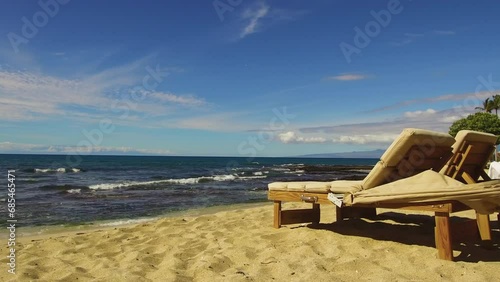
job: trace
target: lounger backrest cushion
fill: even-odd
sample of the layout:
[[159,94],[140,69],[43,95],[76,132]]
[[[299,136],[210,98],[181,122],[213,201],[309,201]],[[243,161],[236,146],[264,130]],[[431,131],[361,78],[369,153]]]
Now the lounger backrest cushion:
[[451,146],[455,143],[455,139],[449,134],[426,130],[421,129],[407,128],[395,140],[384,153],[379,161],[365,178],[362,185],[363,189],[368,189],[397,180],[415,175],[426,170],[440,171],[449,159],[451,155],[452,150]]
[[464,182],[463,175],[466,172],[476,183],[479,178],[487,163],[490,159],[495,149],[495,145],[498,138],[497,136],[489,133],[467,130],[463,130],[458,132],[455,138],[456,142],[452,147],[453,149],[453,156],[441,171],[441,173],[458,180]]

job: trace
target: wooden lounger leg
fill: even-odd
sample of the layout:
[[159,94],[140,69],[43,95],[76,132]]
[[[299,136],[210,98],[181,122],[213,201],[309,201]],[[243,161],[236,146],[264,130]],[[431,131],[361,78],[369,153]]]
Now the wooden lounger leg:
[[452,247],[452,241],[450,229],[450,224],[449,213],[445,212],[435,212],[435,224],[436,222],[435,231],[435,239],[436,247],[438,251],[438,258],[451,261],[453,260]]
[[280,228],[281,226],[281,221],[282,213],[281,201],[274,201],[274,228]]
[[491,231],[489,215],[487,214],[482,214],[476,213],[477,224],[481,240],[486,241],[491,241],[492,237],[491,235]]
[[341,222],[343,219],[344,218],[342,212],[343,211],[342,208],[341,208],[337,206],[336,207],[336,222]]
[[320,204],[317,204],[313,203],[312,206],[313,213],[312,224],[316,224],[315,225],[319,224],[320,220]]

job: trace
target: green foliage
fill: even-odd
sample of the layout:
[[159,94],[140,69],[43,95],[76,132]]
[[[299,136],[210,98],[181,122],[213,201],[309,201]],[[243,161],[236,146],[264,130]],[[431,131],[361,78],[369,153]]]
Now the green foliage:
[[482,107],[477,107],[474,109],[479,110],[489,113],[491,113],[493,109],[494,111],[495,109],[495,114],[499,115],[498,114],[498,110],[500,109],[500,95],[494,95],[491,97],[489,97],[485,99],[482,103]]
[[456,121],[452,124],[449,130],[449,134],[455,137],[459,130],[471,130],[489,133],[499,136],[500,134],[500,119],[494,114],[489,113],[485,112],[477,112],[479,113],[472,114],[466,117]]
[[487,112],[487,113],[491,113],[494,107],[494,101],[489,98],[486,98],[483,102],[483,103],[482,107],[476,107],[475,109]]
[[498,117],[498,111],[500,108],[500,95],[493,95],[492,106],[491,106],[495,111],[495,113]]

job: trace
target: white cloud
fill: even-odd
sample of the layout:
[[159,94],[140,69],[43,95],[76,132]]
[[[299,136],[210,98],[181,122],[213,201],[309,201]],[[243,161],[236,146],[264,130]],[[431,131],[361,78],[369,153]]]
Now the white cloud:
[[449,30],[434,30],[433,32],[438,35],[455,35],[456,33],[455,31]]
[[248,35],[263,31],[273,25],[289,21],[293,21],[298,19],[308,12],[304,10],[292,10],[282,9],[274,7],[272,8],[264,2],[254,2],[241,14],[239,19],[243,24],[239,33],[239,39],[245,38]]
[[260,6],[255,9],[246,9],[242,16],[243,19],[249,20],[247,24],[243,29],[240,35],[240,38],[243,38],[258,31],[259,25],[259,20],[267,15],[269,11],[269,6],[261,2]]
[[[457,94],[447,94],[434,97],[407,100],[383,107],[377,108],[368,112],[378,112],[390,110],[417,104],[429,104],[448,101],[461,101],[457,106],[463,109],[473,108],[477,106],[481,106],[485,98],[490,97],[496,93],[492,91],[480,91],[480,92]],[[489,79],[491,82],[491,75]]]
[[363,145],[367,144],[374,145],[387,145],[391,143],[395,138],[398,134],[372,134],[350,135],[345,135],[335,136],[333,133],[330,137],[320,136],[299,136],[295,131],[289,131],[278,134],[278,140],[285,144],[309,144],[313,143],[318,144],[332,143],[339,144],[350,144]]
[[366,144],[375,145],[373,144],[381,145],[379,144],[387,145],[393,142],[393,141],[397,136],[397,134],[373,134],[371,135],[345,135],[338,137],[334,137],[332,140],[333,143],[352,144],[362,144],[362,145]]
[[404,33],[404,36],[411,37],[422,37],[425,35],[421,33]]
[[341,75],[328,77],[325,79],[330,80],[347,81],[351,81],[367,79],[371,77],[372,76],[367,75],[357,74],[343,74]]
[[150,97],[157,100],[161,102],[165,102],[179,104],[187,106],[202,106],[207,104],[205,100],[200,98],[198,98],[192,95],[189,95],[183,96],[170,93],[160,92],[154,92],[148,95],[150,96]]
[[244,131],[250,128],[254,127],[258,127],[257,123],[251,122],[247,122],[243,121],[245,115],[249,113],[241,112],[223,112],[225,113],[220,113],[200,115],[191,117],[173,120],[169,121],[165,121],[165,126],[177,128],[207,130],[223,132],[238,131]]
[[404,113],[404,117],[411,118],[417,118],[423,116],[429,116],[433,115],[437,113],[438,112],[432,109],[428,109],[424,111],[422,111],[406,112]]
[[290,131],[278,134],[278,138],[281,142],[286,144],[293,143],[323,143],[327,142],[327,139],[323,137],[309,137],[297,136],[296,132]]
[[[150,74],[144,67],[147,59],[142,59],[128,64],[104,70],[98,73],[76,79],[67,79],[26,71],[0,70],[0,120],[18,121],[37,120],[66,117],[80,120],[84,114],[89,118],[100,116],[109,118],[123,116],[123,112],[127,112],[127,118],[122,118],[121,123],[133,116],[140,117],[156,116],[169,114],[175,111],[175,107],[179,106],[195,108],[209,104],[205,100],[192,95],[179,95],[172,93],[145,90],[143,86],[143,79]],[[162,70],[164,76],[168,75],[167,70]],[[86,115],[90,112],[92,116]]]
[[449,30],[432,30],[434,31],[423,33],[404,33],[403,36],[396,40],[392,42],[392,45],[397,46],[402,46],[415,42],[419,40],[425,36],[427,36],[430,34],[447,36],[448,35],[455,35],[456,33],[455,31]]
[[42,154],[46,153],[71,154],[137,154],[170,155],[174,152],[169,150],[159,149],[139,149],[128,147],[116,147],[94,146],[88,147],[84,146],[78,147],[80,146],[51,145],[43,145],[19,143],[4,142],[0,142],[0,152],[7,153],[15,153],[19,152],[26,153],[35,153]]

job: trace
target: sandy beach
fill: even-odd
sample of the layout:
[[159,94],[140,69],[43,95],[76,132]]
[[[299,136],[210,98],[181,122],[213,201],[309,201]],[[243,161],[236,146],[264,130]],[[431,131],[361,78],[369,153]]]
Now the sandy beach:
[[[320,226],[314,228],[304,225],[292,225],[277,229],[272,228],[272,203],[265,203],[204,210],[193,213],[182,213],[150,222],[128,226],[73,230],[68,232],[36,236],[18,237],[16,244],[16,275],[8,273],[7,259],[8,247],[3,245],[1,281],[250,281],[381,281],[493,281],[499,278],[500,261],[499,232],[497,221],[493,222],[493,246],[488,249],[478,246],[476,242],[455,242],[454,249],[455,263],[437,259],[433,239],[433,218],[422,213],[408,215],[380,209],[378,220],[354,220],[332,224],[336,215],[333,206],[323,206]],[[461,217],[473,217],[471,212],[457,214]],[[286,204],[285,207],[296,206],[300,204]]]

